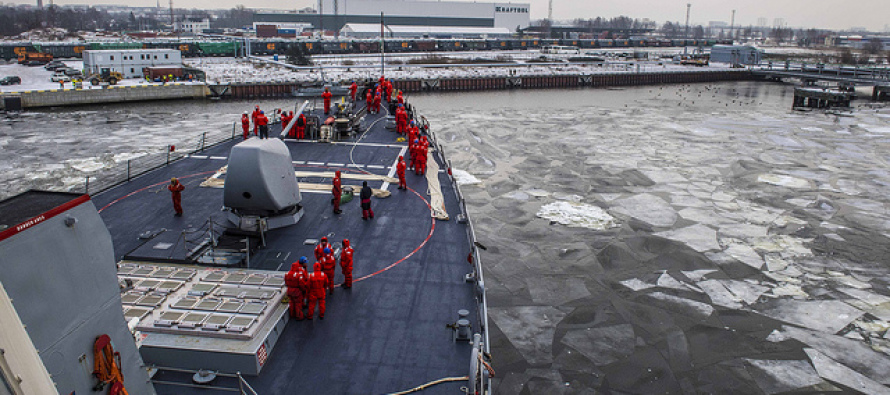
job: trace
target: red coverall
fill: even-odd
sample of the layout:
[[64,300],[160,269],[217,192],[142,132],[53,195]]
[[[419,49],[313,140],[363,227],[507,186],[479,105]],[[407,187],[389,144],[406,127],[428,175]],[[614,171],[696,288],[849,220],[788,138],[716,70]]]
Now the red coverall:
[[408,119],[407,113],[403,107],[398,107],[396,111],[395,117],[397,126],[397,133],[401,135],[406,133],[407,129],[407,125]]
[[332,246],[328,243],[328,239],[326,237],[322,237],[320,241],[317,245],[314,251],[314,254],[317,262],[321,260],[323,255],[324,255],[323,251],[326,247],[332,249]]
[[355,101],[356,97],[356,94],[358,87],[357,85],[354,81],[349,88],[351,100],[354,101]]
[[[281,115],[281,127],[282,133],[286,128],[289,123],[290,123],[291,119],[285,111]],[[293,130],[291,130],[291,131],[288,135],[289,137],[293,135]]]
[[421,144],[419,140],[415,138],[413,145],[409,150],[410,158],[410,168],[414,170],[418,169],[418,151]]
[[177,216],[182,216],[183,212],[183,209],[181,205],[181,192],[186,188],[182,184],[176,181],[168,185],[168,190],[171,191],[173,205]]
[[295,126],[296,132],[296,138],[299,139],[303,139],[305,130],[306,120],[305,116],[301,113],[298,118]]
[[373,113],[373,107],[374,97],[371,90],[367,90],[366,96],[367,108],[369,113]]
[[290,270],[285,276],[285,282],[287,286],[287,294],[289,298],[289,308],[290,316],[299,320],[303,320],[303,308],[304,296],[308,288],[309,283],[308,274],[305,268],[298,262],[293,262]]
[[250,120],[247,114],[242,114],[241,123],[242,123],[243,135],[243,139],[247,139],[249,135],[250,127]]
[[327,90],[322,93],[322,97],[324,102],[324,114],[326,114],[327,115],[330,111],[330,107],[332,94],[328,91]]
[[329,254],[324,254],[321,261],[323,271],[326,277],[326,288],[328,289],[328,293],[332,294],[333,292],[334,280],[336,264],[336,259],[334,258],[333,251]]
[[340,256],[340,266],[345,278],[343,285],[342,284],[343,288],[351,288],[353,279],[352,277],[353,265],[353,257],[354,251],[350,244],[349,239],[343,239],[343,249]]
[[259,106],[256,106],[255,109],[251,115],[251,119],[254,125],[254,134],[258,136],[258,131],[257,118],[260,114],[260,111]]
[[333,196],[332,202],[334,206],[333,211],[335,214],[339,214],[341,212],[340,207],[340,203],[342,195],[341,180],[341,175],[340,171],[336,171],[335,176],[333,180],[332,192]]
[[315,306],[317,301],[319,310],[319,317],[323,320],[325,312],[325,299],[326,295],[325,288],[327,281],[326,277],[322,270],[321,263],[315,262],[313,271],[309,276],[309,291],[308,298],[309,302],[308,309],[308,318],[311,319],[314,317]]
[[426,165],[427,161],[428,143],[425,138],[420,142],[420,143],[417,149],[417,166],[415,169],[415,173],[418,175],[425,175]]
[[397,166],[397,173],[399,180],[399,189],[406,189],[406,182],[405,177],[406,165],[402,156],[399,156],[399,160]]

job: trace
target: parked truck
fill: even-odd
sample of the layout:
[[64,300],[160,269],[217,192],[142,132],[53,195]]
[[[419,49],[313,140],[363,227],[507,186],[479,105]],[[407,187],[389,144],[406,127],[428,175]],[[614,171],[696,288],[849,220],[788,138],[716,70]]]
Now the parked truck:
[[53,56],[51,53],[29,52],[23,52],[18,55],[18,61],[20,64],[33,65],[45,65],[53,60]]
[[180,79],[184,76],[183,67],[147,67],[143,69],[143,74],[151,81],[161,82],[164,81],[164,77],[168,77],[172,75],[174,79]]

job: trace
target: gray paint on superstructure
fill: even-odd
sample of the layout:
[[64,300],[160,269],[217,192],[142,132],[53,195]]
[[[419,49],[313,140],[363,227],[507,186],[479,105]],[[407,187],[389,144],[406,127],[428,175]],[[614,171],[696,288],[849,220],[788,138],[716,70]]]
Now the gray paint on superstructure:
[[[98,335],[109,334],[116,352],[120,352],[122,369],[126,387],[131,394],[155,394],[123,316],[111,238],[92,201],[87,201],[61,214],[45,220],[11,237],[0,242],[0,255],[3,259],[0,269],[0,279],[43,362],[61,394],[91,393],[96,380],[91,373],[93,369],[93,345]],[[77,219],[71,228],[64,223],[67,218]],[[8,203],[27,198],[27,194],[3,202]],[[50,206],[41,212],[49,211],[57,206]]]

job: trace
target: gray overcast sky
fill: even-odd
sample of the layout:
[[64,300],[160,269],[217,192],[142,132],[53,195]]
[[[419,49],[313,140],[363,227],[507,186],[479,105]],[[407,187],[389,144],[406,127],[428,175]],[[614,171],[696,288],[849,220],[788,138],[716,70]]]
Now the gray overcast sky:
[[[789,27],[821,27],[833,29],[847,29],[858,25],[876,31],[883,31],[890,22],[890,0],[857,0],[849,2],[834,0],[672,0],[554,0],[554,19],[567,20],[579,17],[590,18],[598,16],[609,17],[625,15],[635,18],[648,18],[662,23],[669,20],[684,22],[687,2],[692,3],[691,23],[705,25],[710,21],[730,21],[732,9],[737,9],[736,20],[738,25],[756,25],[759,17],[767,18],[768,26],[772,26],[774,18],[783,18]],[[294,9],[316,5],[314,0],[174,0],[174,8],[231,8],[239,4],[252,8]],[[127,4],[133,6],[154,6],[157,0],[56,0],[56,4]],[[532,20],[546,18],[548,0],[518,1],[531,3],[531,16]],[[36,0],[30,1],[14,0],[5,3],[25,3],[36,4]],[[166,6],[168,0],[161,0],[162,6]]]

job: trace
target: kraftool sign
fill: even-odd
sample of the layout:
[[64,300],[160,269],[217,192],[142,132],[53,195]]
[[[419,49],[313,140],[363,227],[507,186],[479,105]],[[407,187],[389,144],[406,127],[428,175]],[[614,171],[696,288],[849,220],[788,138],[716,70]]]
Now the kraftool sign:
[[529,13],[528,8],[522,7],[506,7],[496,6],[495,8],[495,12],[504,13]]

